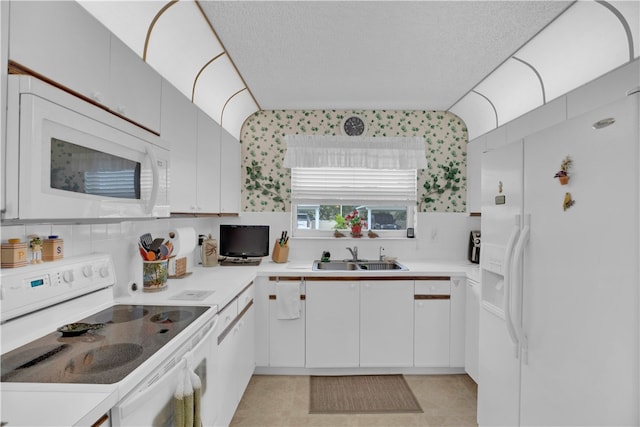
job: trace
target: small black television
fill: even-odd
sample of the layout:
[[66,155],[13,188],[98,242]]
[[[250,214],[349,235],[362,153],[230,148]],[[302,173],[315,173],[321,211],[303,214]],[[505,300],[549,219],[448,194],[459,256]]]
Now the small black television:
[[269,226],[265,225],[230,225],[220,224],[220,231],[219,254],[222,256],[239,258],[262,257],[269,255]]

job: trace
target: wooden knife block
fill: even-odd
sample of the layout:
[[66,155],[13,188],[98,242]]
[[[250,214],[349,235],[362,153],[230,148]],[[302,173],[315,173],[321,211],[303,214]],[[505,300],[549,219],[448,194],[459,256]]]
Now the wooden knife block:
[[282,246],[279,244],[279,240],[276,240],[272,253],[272,260],[276,263],[285,263],[288,261],[289,247],[287,246]]

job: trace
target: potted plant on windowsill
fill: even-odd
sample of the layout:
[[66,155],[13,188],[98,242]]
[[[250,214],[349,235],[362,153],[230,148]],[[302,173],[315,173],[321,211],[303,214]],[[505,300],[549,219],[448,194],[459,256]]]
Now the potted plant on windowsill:
[[367,223],[365,219],[361,217],[358,211],[354,210],[346,216],[345,215],[345,220],[347,224],[351,230],[351,236],[357,238],[362,237],[362,229],[367,227]]
[[341,214],[337,214],[335,217],[335,225],[333,226],[334,232],[334,237],[345,237],[345,235],[339,230],[348,229],[347,224],[345,219]]

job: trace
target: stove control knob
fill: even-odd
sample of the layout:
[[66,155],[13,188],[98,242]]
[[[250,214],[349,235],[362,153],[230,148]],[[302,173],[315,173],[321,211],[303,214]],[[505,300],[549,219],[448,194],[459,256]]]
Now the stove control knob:
[[74,275],[73,270],[68,270],[63,272],[63,279],[65,283],[70,283],[74,281]]
[[105,265],[100,268],[99,273],[101,278],[107,278],[109,275],[109,270],[108,266]]
[[87,265],[82,268],[82,272],[84,276],[88,278],[92,277],[93,273],[93,270],[91,265]]

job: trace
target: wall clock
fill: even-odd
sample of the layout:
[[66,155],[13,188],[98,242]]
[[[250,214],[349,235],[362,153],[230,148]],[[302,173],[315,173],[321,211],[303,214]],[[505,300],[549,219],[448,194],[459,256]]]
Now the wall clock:
[[346,135],[351,136],[358,136],[363,135],[366,131],[366,125],[363,119],[357,116],[349,116],[342,122],[342,130]]

